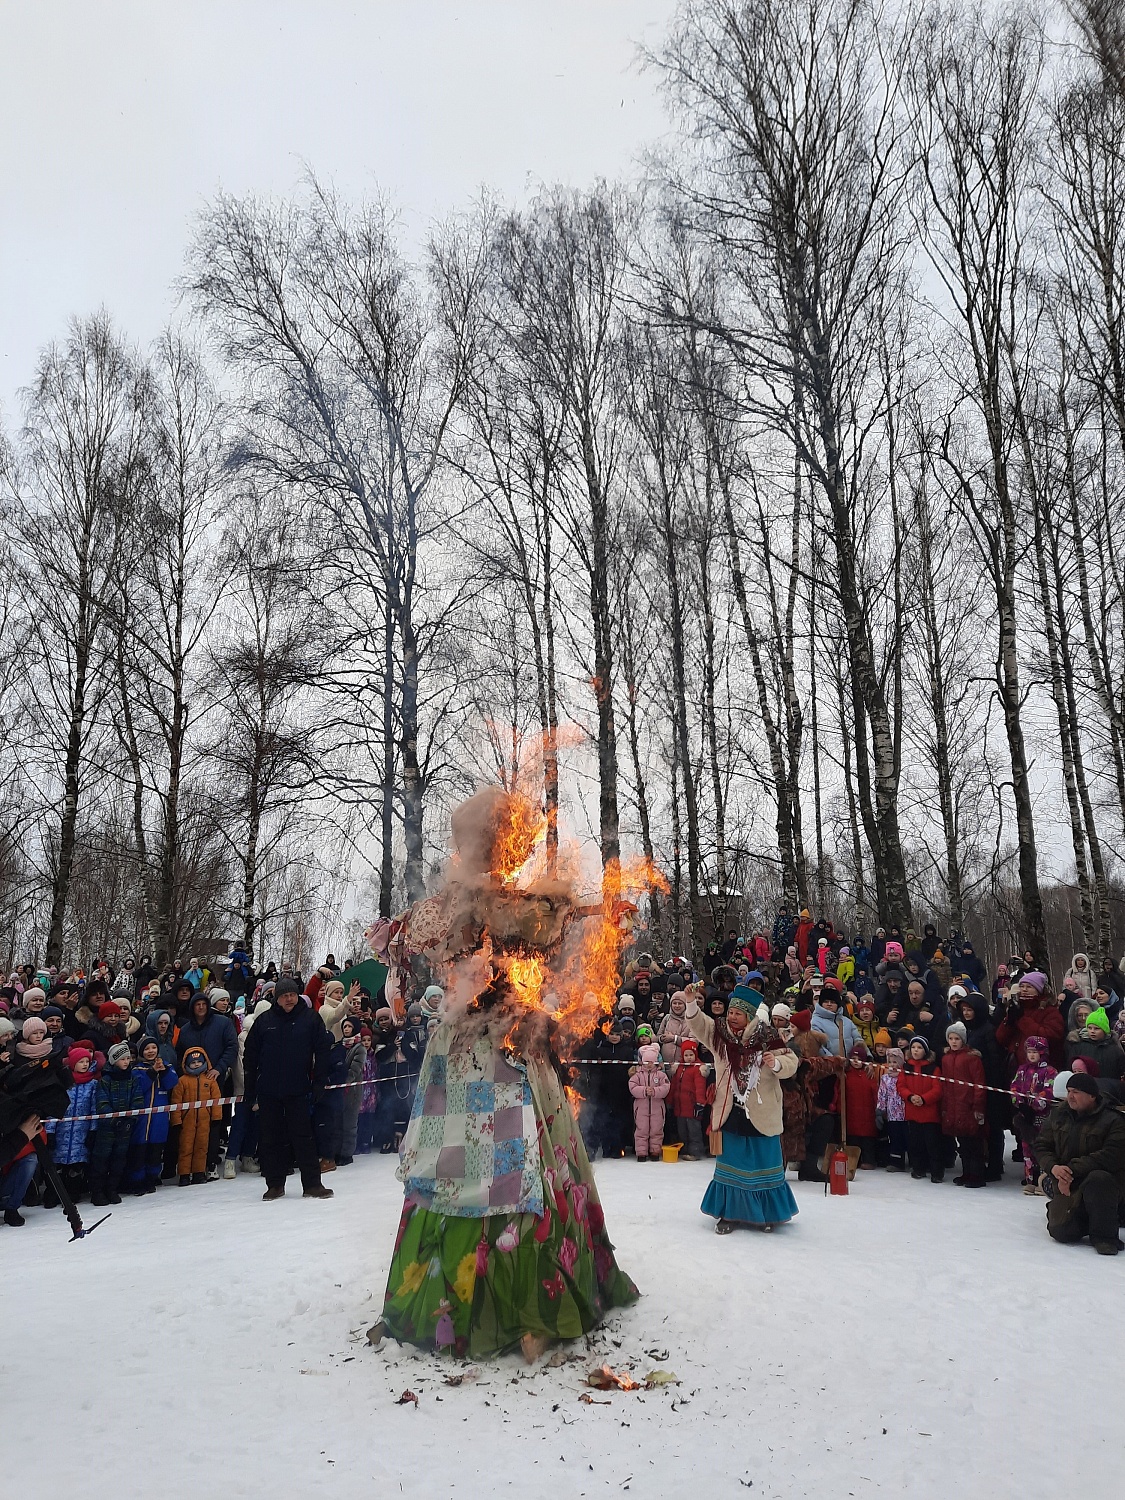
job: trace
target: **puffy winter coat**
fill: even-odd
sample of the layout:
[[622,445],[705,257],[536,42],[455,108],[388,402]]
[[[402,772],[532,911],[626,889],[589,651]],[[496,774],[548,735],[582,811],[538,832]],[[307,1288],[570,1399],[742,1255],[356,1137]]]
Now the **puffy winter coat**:
[[836,1014],[817,1004],[813,1011],[812,1028],[825,1034],[827,1039],[826,1052],[833,1056],[846,1056],[854,1045],[862,1040],[861,1035],[850,1017],[841,1013],[843,1024],[843,1050],[841,1051],[839,1027]]
[[[1065,978],[1073,981],[1081,998],[1091,999],[1093,995],[1095,986],[1095,976],[1088,955],[1084,953],[1075,953],[1072,958],[1072,962],[1066,973]],[[1084,960],[1084,968],[1077,968],[1079,958]]]
[[[96,1111],[100,1115],[118,1111],[144,1108],[146,1101],[140,1080],[131,1068],[124,1071],[108,1065],[97,1085],[96,1094]],[[107,1130],[116,1138],[130,1139],[135,1121],[130,1119],[99,1122],[98,1131]]]
[[[897,1092],[904,1102],[904,1115],[907,1122],[924,1123],[940,1123],[941,1115],[942,1086],[938,1063],[933,1061],[918,1062],[908,1058],[896,1082]],[[923,1099],[922,1106],[914,1105],[910,1100],[915,1094]]]
[[98,1080],[91,1077],[83,1081],[77,1082],[69,1089],[70,1103],[65,1114],[60,1120],[55,1133],[53,1159],[59,1165],[70,1165],[88,1161],[87,1138],[93,1122],[73,1117],[95,1114]]
[[944,1135],[960,1137],[971,1137],[985,1132],[987,1095],[981,1087],[986,1081],[983,1060],[977,1052],[963,1046],[959,1051],[948,1050],[943,1056],[940,1069],[943,1080],[951,1080],[941,1088],[941,1123]]
[[[178,1073],[167,1066],[161,1071],[138,1064],[134,1071],[134,1076],[138,1081],[144,1094],[144,1108],[167,1105],[172,1091],[178,1083]],[[167,1112],[142,1116],[135,1120],[132,1138],[132,1144],[150,1143],[161,1144],[167,1141],[170,1125],[170,1117]]]
[[1042,1170],[1049,1173],[1055,1165],[1069,1165],[1078,1184],[1093,1170],[1104,1170],[1114,1177],[1121,1192],[1125,1195],[1125,1117],[1099,1097],[1091,1111],[1078,1115],[1064,1101],[1052,1110],[1040,1133],[1035,1149]]
[[695,1114],[696,1108],[706,1102],[708,1087],[707,1082],[698,1063],[678,1065],[671,1079],[669,1094],[669,1107],[675,1118],[690,1118]]
[[1018,1056],[1027,1037],[1036,1035],[1043,1036],[1048,1042],[1051,1064],[1058,1069],[1065,1067],[1065,1023],[1061,1010],[1054,1004],[1042,1006],[1037,996],[1029,1000],[1020,1000],[996,1027],[996,1041],[1013,1055]]
[[231,1019],[212,1010],[208,1001],[208,1010],[202,1022],[197,1022],[192,1014],[180,1028],[177,1039],[177,1050],[181,1062],[187,1050],[193,1047],[201,1048],[206,1054],[212,1067],[222,1081],[233,1068],[237,1057],[237,1032]]
[[656,1034],[657,1040],[661,1047],[662,1059],[667,1064],[679,1063],[683,1041],[687,1039],[692,1039],[692,1035],[686,1014],[682,1016],[677,1016],[671,1012],[662,1019]]
[[256,1015],[244,1049],[245,1097],[252,1102],[259,1094],[273,1098],[293,1097],[323,1088],[326,1081],[332,1042],[319,1014],[300,1001],[289,1013],[275,1004],[259,1020]]
[[1125,1074],[1125,1055],[1120,1044],[1110,1036],[1101,1041],[1104,1034],[1095,1028],[1092,1033],[1080,1034],[1073,1040],[1068,1039],[1065,1051],[1066,1064],[1071,1067],[1076,1058],[1081,1057],[1094,1062],[1100,1079],[1120,1080]]
[[663,1067],[656,1065],[650,1067],[642,1064],[630,1073],[628,1083],[629,1091],[635,1101],[647,1098],[665,1099],[670,1091],[670,1080]]
[[875,1117],[879,1081],[868,1073],[866,1066],[857,1068],[849,1065],[843,1076],[847,1118],[847,1132],[849,1140],[873,1138],[878,1134]]

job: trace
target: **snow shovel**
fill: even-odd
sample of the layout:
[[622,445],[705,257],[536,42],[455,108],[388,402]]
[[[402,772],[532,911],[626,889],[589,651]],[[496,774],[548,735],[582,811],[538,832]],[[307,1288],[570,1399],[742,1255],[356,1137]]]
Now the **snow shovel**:
[[[847,1133],[846,1089],[842,1073],[839,1084],[840,1114],[840,1133],[843,1144],[828,1143],[818,1165],[826,1180],[826,1194],[830,1187],[833,1195],[847,1195],[847,1185],[854,1177],[861,1159],[861,1148],[846,1144]],[[843,1018],[838,1012],[837,1019],[840,1043],[840,1055],[844,1059],[846,1073],[847,1061],[844,1045]]]

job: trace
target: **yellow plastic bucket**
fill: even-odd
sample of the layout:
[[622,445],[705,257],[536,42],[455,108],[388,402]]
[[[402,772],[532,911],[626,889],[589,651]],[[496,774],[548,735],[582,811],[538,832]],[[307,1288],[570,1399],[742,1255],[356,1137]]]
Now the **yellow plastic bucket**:
[[662,1145],[662,1160],[667,1163],[674,1163],[678,1161],[679,1154],[682,1147],[682,1143],[673,1143],[672,1145]]

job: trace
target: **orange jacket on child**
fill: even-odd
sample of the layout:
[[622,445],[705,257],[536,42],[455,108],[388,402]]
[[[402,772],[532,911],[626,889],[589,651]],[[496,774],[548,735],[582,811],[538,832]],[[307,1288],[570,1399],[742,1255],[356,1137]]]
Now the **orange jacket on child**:
[[[173,1110],[170,1116],[171,1123],[181,1125],[177,1164],[180,1177],[205,1173],[211,1121],[221,1121],[223,1108],[217,1102],[222,1096],[217,1082],[202,1073],[182,1075],[169,1097],[171,1105],[182,1106]],[[185,1066],[193,1051],[202,1053],[202,1049],[188,1048],[184,1058]]]

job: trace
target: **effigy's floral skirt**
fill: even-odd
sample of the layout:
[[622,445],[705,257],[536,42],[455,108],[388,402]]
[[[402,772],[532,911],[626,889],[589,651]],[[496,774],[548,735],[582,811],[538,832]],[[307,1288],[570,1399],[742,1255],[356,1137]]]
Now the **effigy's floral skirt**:
[[511,1350],[526,1333],[571,1340],[594,1329],[609,1310],[632,1303],[640,1294],[616,1263],[588,1158],[569,1105],[552,1076],[536,1069],[533,1090],[543,1175],[544,1215],[525,1213],[464,1217],[446,1216],[407,1199],[402,1213],[386,1291],[383,1319],[389,1334],[398,1340],[478,1358]]

